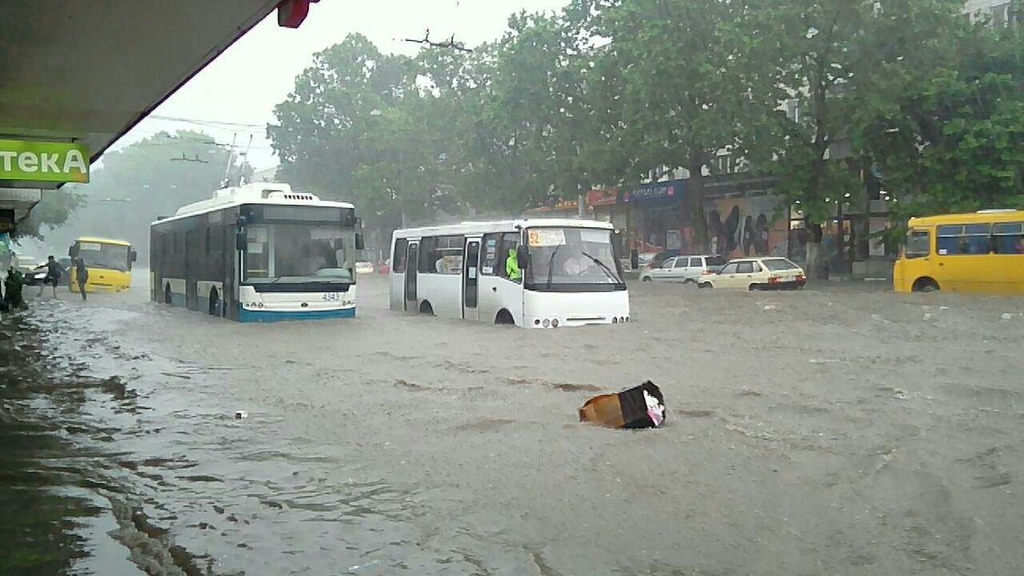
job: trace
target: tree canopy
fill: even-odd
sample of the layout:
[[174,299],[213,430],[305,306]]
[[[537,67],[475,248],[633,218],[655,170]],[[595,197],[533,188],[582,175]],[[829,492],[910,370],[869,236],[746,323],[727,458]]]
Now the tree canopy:
[[[162,132],[125,148],[104,154],[102,165],[93,171],[90,184],[78,187],[75,193],[76,210],[60,227],[46,234],[46,239],[56,247],[68,245],[77,237],[85,235],[120,238],[133,242],[142,260],[148,259],[149,225],[159,217],[172,215],[180,206],[210,197],[225,177],[230,151],[203,132],[181,131],[174,134]],[[248,166],[232,165],[230,177],[236,178],[244,173],[251,178],[251,170]],[[49,194],[44,194],[44,198],[54,198]]]
[[777,178],[777,193],[801,209],[812,226],[832,217],[838,202],[861,200],[866,172],[880,176],[899,218],[916,213],[1017,205],[1023,195],[1024,53],[1020,28],[995,29],[963,18],[961,0],[575,0],[557,13],[513,14],[504,35],[467,53],[427,47],[414,57],[381,53],[367,38],[356,34],[316,55],[313,65],[297,78],[293,92],[275,109],[277,120],[268,130],[287,180],[328,197],[351,200],[383,225],[394,226],[475,212],[514,213],[599,186],[635,185],[648,176],[682,168],[689,174],[687,188],[694,214],[702,213],[703,179],[716,174],[718,154],[732,155],[732,168]]

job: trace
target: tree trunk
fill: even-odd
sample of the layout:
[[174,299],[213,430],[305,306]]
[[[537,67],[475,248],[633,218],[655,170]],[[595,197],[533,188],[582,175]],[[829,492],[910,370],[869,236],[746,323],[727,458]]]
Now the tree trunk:
[[827,256],[824,253],[822,242],[823,232],[820,224],[805,222],[805,228],[808,234],[806,245],[806,259],[805,266],[808,279],[823,280],[828,280]]
[[690,198],[690,219],[693,227],[694,239],[697,245],[689,248],[695,252],[709,252],[709,242],[707,220],[705,213],[704,200],[705,195],[703,169],[704,164],[703,158],[691,158],[689,169],[690,175],[688,183],[687,194]]

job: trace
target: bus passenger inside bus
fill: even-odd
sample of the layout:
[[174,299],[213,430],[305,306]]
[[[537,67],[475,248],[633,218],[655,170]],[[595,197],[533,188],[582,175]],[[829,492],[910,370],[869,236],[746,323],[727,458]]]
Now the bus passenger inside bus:
[[622,284],[621,273],[611,242],[611,232],[607,230],[593,230],[551,227],[530,229],[530,266],[526,273],[528,283],[536,287],[554,289],[561,285]]

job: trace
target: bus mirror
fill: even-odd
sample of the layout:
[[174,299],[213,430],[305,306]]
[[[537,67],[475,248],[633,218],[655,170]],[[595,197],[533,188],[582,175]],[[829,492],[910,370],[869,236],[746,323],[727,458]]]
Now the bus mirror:
[[68,251],[68,256],[72,258],[76,258],[78,254],[78,252],[75,245],[70,245]]
[[364,250],[365,248],[364,239],[362,233],[356,233],[355,238],[356,250]]
[[247,248],[247,235],[245,231],[237,231],[236,234],[236,250],[241,251],[245,251]]
[[135,262],[137,261],[137,252],[133,250],[130,253],[130,262],[134,263]]
[[529,257],[527,253],[521,248],[517,252],[517,264],[521,271],[527,268],[529,263]]

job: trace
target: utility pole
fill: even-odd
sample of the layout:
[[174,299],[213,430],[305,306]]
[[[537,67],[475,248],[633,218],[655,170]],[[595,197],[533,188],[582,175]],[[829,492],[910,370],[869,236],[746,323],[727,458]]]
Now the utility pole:
[[[248,154],[252,144],[253,136],[250,132],[250,137],[246,147],[245,152],[241,155],[243,160],[243,169],[248,159]],[[239,185],[243,184],[244,175],[240,174],[239,181]]]
[[232,164],[234,152],[234,148],[237,136],[237,132],[233,134],[232,142],[229,148],[229,152],[228,157],[225,168],[224,179],[224,187],[230,186],[230,169]]

